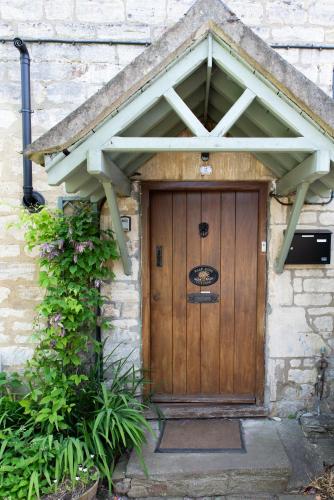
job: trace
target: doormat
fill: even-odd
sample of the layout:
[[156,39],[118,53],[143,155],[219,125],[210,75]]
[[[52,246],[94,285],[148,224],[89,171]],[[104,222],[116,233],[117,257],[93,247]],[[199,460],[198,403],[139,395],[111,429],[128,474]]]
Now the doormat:
[[241,420],[235,419],[181,419],[179,420],[168,420],[164,423],[155,453],[208,453],[231,452],[246,452],[243,438]]

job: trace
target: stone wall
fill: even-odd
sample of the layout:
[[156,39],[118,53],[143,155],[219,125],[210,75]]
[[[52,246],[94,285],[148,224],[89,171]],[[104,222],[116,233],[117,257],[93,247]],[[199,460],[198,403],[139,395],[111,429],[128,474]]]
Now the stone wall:
[[[334,269],[287,269],[280,277],[272,272],[272,263],[286,223],[287,210],[272,201],[270,205],[269,277],[268,284],[269,301],[267,323],[267,381],[266,398],[275,412],[288,413],[303,405],[310,396],[314,379],[314,357],[323,345],[333,350],[332,323],[334,314],[333,295]],[[35,307],[41,296],[33,256],[26,253],[22,231],[6,228],[7,224],[16,220],[21,196],[21,164],[20,71],[18,52],[11,43],[1,43],[0,48],[0,151],[1,202],[0,210],[0,361],[6,370],[19,366],[32,354],[30,336]],[[0,0],[0,38],[24,37],[87,39],[130,39],[139,41],[155,39],[186,12],[193,0],[71,0],[34,0],[33,5],[26,0]],[[144,46],[63,44],[30,43],[32,65],[33,137],[38,137],[90,96],[142,51]],[[227,5],[269,43],[334,43],[334,0],[227,0]],[[133,228],[129,236],[130,252],[133,260],[134,272],[130,279],[124,276],[118,264],[116,270],[117,281],[104,289],[111,299],[105,310],[105,315],[113,319],[114,327],[108,341],[110,347],[125,340],[123,352],[133,351],[132,358],[139,366],[140,354],[139,209],[139,188],[136,184],[132,198],[121,200],[122,210],[132,216]],[[280,49],[279,53],[331,95],[334,50]],[[334,203],[324,208],[305,207],[301,221],[303,227],[334,226]],[[47,185],[45,173],[41,167],[34,165],[34,188],[42,192],[50,205],[55,205],[58,196],[63,194],[62,188],[52,188]],[[102,224],[110,224],[107,213],[104,208]]]

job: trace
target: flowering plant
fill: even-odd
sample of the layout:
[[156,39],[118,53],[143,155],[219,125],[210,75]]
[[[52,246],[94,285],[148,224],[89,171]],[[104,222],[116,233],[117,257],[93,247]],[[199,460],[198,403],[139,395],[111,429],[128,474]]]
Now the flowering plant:
[[[100,478],[107,480],[110,490],[113,464],[119,455],[126,449],[134,447],[139,454],[144,438],[144,433],[148,426],[142,414],[143,407],[136,396],[141,377],[132,367],[128,368],[128,360],[111,361],[101,370],[101,359],[94,363],[96,356],[101,356],[101,344],[95,338],[96,326],[106,326],[98,312],[106,299],[99,293],[102,281],[114,277],[107,261],[118,258],[116,243],[110,230],[100,231],[98,215],[88,203],[80,203],[73,208],[73,213],[68,215],[46,208],[35,214],[22,213],[22,222],[26,228],[25,238],[29,249],[39,248],[39,282],[46,292],[39,306],[35,328],[36,348],[32,359],[28,361],[19,392],[13,397],[13,380],[0,376],[0,422],[0,498],[18,498],[37,499],[42,494],[72,490],[94,479],[89,471],[96,471]],[[112,376],[107,385],[104,381],[104,374],[107,370]]]

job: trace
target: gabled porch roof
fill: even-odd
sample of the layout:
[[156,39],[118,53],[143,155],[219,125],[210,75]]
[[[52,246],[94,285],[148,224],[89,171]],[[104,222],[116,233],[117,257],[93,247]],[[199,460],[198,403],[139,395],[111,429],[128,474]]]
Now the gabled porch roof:
[[[47,133],[31,145],[27,153],[33,160],[46,164],[49,185],[57,185],[65,182],[67,193],[77,193],[94,201],[107,197],[112,214],[126,272],[130,272],[123,232],[120,225],[115,194],[130,195],[130,178],[151,156],[160,151],[250,151],[275,174],[278,179],[276,193],[283,195],[297,191],[296,203],[292,212],[285,242],[278,263],[278,270],[282,270],[296,222],[307,193],[325,197],[334,186],[334,111],[334,101],[285,61],[230,12],[219,0],[198,0],[185,17],[111,81],[99,92]],[[189,130],[193,137],[178,137],[185,128]]]

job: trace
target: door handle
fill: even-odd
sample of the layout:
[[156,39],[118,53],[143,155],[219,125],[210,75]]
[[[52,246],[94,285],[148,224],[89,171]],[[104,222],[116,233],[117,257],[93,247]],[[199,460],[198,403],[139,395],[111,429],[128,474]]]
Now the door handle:
[[153,293],[152,297],[154,301],[158,301],[160,298],[160,293],[158,292],[154,293]]
[[156,246],[156,266],[159,267],[163,267],[163,247],[161,246]]

